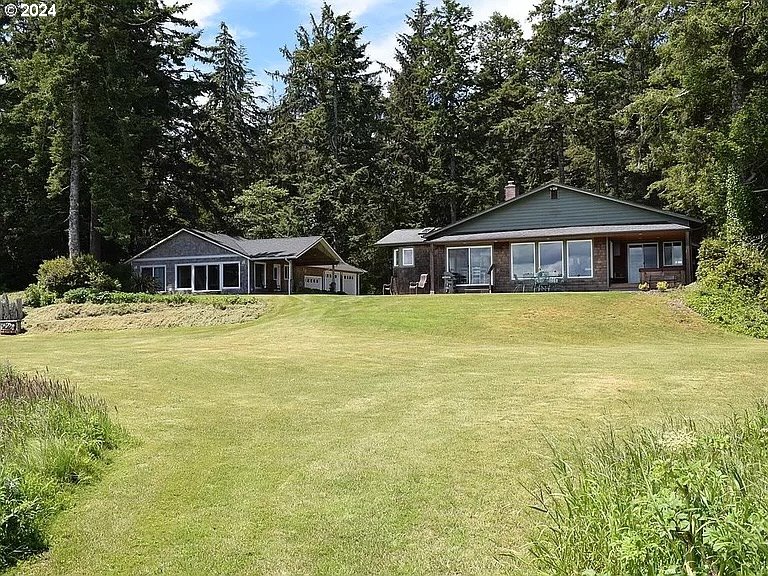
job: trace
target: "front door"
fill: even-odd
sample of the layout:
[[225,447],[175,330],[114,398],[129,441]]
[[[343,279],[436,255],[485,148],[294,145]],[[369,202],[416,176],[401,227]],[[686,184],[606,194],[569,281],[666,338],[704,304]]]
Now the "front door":
[[632,244],[628,246],[628,275],[630,284],[636,284],[640,282],[640,268],[658,268],[658,245],[654,243],[652,244]]

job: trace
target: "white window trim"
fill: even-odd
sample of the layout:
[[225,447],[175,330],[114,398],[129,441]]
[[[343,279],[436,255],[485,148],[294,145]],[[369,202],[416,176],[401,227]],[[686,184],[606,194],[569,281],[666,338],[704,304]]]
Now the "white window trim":
[[[473,245],[469,246],[446,246],[446,257],[445,261],[446,265],[446,272],[450,273],[449,266],[449,250],[465,249],[468,250],[468,268],[471,269],[471,249],[481,249],[486,248],[490,250],[491,258],[491,265],[493,265],[493,249],[492,245],[480,245],[478,246]],[[470,283],[465,283],[463,284],[457,284],[457,286],[483,286],[487,283],[474,284]]]
[[[219,293],[225,290],[240,290],[242,283],[240,262],[236,261],[228,262],[198,262],[182,264],[176,264],[174,270],[174,289],[177,291],[182,291],[194,293]],[[219,290],[197,290],[194,288],[195,284],[195,268],[199,266],[205,266],[207,271],[207,266],[217,266],[219,271]],[[238,264],[238,287],[223,287],[223,266],[226,264]],[[191,288],[180,288],[178,285],[178,267],[191,266]]]
[[[590,279],[594,278],[594,245],[592,239],[578,239],[574,240],[570,240],[566,241],[566,252],[567,276],[570,279]],[[568,263],[570,259],[570,247],[571,243],[576,243],[579,242],[590,242],[590,276],[571,276],[570,266]]]
[[[535,276],[536,270],[536,261],[537,253],[536,242],[522,242],[518,243],[510,243],[510,278],[514,279],[514,246],[533,246],[533,273]],[[519,275],[518,279],[522,277]]]
[[[683,245],[683,241],[668,241],[662,243],[662,267],[679,267],[684,266],[685,260]],[[675,244],[679,244],[681,249],[681,264],[673,264],[675,263],[667,264],[665,261],[665,257],[666,255],[664,249],[668,244],[674,246]]]
[[[221,290],[232,290],[234,289],[239,290],[241,287],[241,267],[239,262],[226,262],[220,264],[220,286]],[[238,282],[237,286],[224,286],[224,274],[223,269],[225,265],[235,265],[236,263],[238,271],[237,274]]]
[[279,264],[273,264],[273,281],[274,281],[277,288],[281,288],[281,265]]
[[[174,270],[174,287],[175,291],[194,291],[194,266],[191,264],[176,264]],[[190,287],[179,287],[178,282],[178,267],[190,267]]]
[[537,262],[536,271],[538,272],[541,268],[541,261],[540,254],[542,245],[553,244],[559,244],[561,253],[561,269],[559,275],[552,275],[555,277],[564,277],[565,271],[563,270],[568,262],[565,259],[565,250],[563,246],[563,241],[545,241],[541,242],[538,242],[536,253],[536,258]]
[[400,249],[396,247],[393,251],[393,267],[400,267]]
[[283,265],[283,280],[285,281],[289,281],[290,279],[289,274],[290,276],[290,269],[289,265],[285,264],[287,265]]
[[167,276],[167,269],[165,265],[151,265],[147,266],[139,266],[139,275],[142,275],[143,270],[148,269],[152,270],[152,276],[154,279],[154,270],[158,268],[162,268],[163,270],[164,283],[160,291],[161,292],[167,292],[167,285],[168,281]]
[[[401,260],[401,267],[415,267],[415,255],[413,247],[402,247]],[[406,265],[406,252],[410,252],[411,263]]]

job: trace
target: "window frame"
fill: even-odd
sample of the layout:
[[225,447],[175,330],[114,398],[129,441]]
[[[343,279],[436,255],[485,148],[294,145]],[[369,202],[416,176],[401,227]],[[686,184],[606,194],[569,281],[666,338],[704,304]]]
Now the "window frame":
[[[242,280],[241,277],[241,269],[240,262],[225,262],[220,264],[220,290],[226,290],[241,289]],[[225,274],[224,276],[224,265],[237,265],[237,278],[238,282],[237,286],[226,286],[224,283]]]
[[285,264],[287,265],[283,265],[283,280],[287,282],[290,281],[290,269],[289,265]]
[[163,268],[163,283],[162,287],[158,289],[156,283],[156,291],[159,292],[163,292],[163,293],[167,291],[167,269],[166,265],[153,265],[143,266],[139,265],[139,276],[143,275],[143,270],[147,269],[151,270],[151,277],[157,282],[154,274],[156,269]]
[[[532,274],[534,277],[536,273],[537,255],[537,242],[514,242],[510,244],[510,278],[514,280],[514,246],[533,246],[533,270]],[[518,275],[519,280],[522,276]]]
[[[415,252],[413,247],[402,247],[401,250],[400,260],[401,262],[401,267],[415,267]],[[406,253],[410,253],[410,264],[406,263]]]
[[[176,291],[185,291],[193,293],[221,293],[227,290],[242,290],[242,283],[241,272],[242,274],[241,261],[216,262],[204,261],[185,264],[176,264],[175,269],[174,286]],[[223,269],[224,265],[238,265],[238,286],[224,286],[223,281]],[[189,267],[191,270],[190,275],[191,283],[190,287],[180,287],[178,284],[178,274],[179,268]],[[206,272],[206,288],[202,290],[195,289],[195,271],[197,267],[205,268]],[[218,288],[214,289],[209,288],[210,285],[209,280],[211,267],[217,267],[218,273]]]
[[[684,266],[685,258],[682,241],[667,241],[662,243],[662,267],[679,267]],[[670,245],[674,248],[675,245],[680,245],[680,264],[672,263],[668,264],[666,261],[666,254],[665,249],[667,245]],[[674,253],[672,256],[674,257]]]
[[396,247],[393,251],[393,267],[398,268],[396,267],[400,267],[400,249]]
[[273,282],[275,282],[276,287],[279,288],[281,287],[281,265],[279,264],[273,264],[272,268],[273,270]]
[[[566,240],[566,251],[567,277],[569,279],[594,279],[594,245],[593,241],[590,237],[589,239],[582,239]],[[590,276],[572,276],[570,268],[570,245],[573,243],[581,243],[584,242],[589,242],[590,246]]]
[[[450,273],[449,267],[449,250],[468,250],[468,256],[467,260],[468,266],[468,270],[471,270],[472,266],[471,253],[473,249],[488,249],[490,252],[490,261],[493,266],[493,249],[492,245],[474,245],[470,246],[446,246],[445,271]],[[490,274],[489,277],[489,282],[479,283],[480,284],[468,282],[455,285],[460,286],[484,286],[491,282]],[[469,281],[471,278],[471,274],[470,274],[468,279]]]
[[[174,286],[176,291],[183,290],[194,291],[194,279],[193,264],[175,264],[175,271]],[[190,281],[189,286],[184,286],[186,287],[179,286],[179,269],[185,267],[190,269],[189,275]]]
[[560,274],[553,274],[548,272],[549,275],[558,278],[563,278],[565,274],[564,268],[566,263],[565,258],[565,249],[563,245],[565,243],[561,240],[556,241],[545,241],[537,242],[537,251],[536,255],[537,259],[536,274],[541,270],[541,249],[542,245],[555,244],[560,244],[561,266]]
[[[266,272],[267,264],[264,262],[254,262],[254,268],[253,270],[254,274],[253,278],[254,282],[254,288],[266,289],[267,285],[267,281]],[[256,282],[257,278],[256,269],[257,266],[261,266],[262,270],[262,284],[257,286]]]

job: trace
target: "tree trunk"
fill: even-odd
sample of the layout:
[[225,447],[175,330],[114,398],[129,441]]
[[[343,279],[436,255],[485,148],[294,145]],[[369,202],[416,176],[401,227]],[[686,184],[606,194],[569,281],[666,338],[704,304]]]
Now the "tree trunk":
[[82,135],[82,120],[80,103],[76,94],[72,104],[72,130],[70,172],[68,229],[68,246],[70,259],[81,255],[81,249],[79,227],[80,195],[81,157]]
[[89,242],[90,254],[97,260],[102,260],[102,254],[101,235],[98,229],[99,220],[97,208],[93,198],[91,198],[90,207],[90,244]]

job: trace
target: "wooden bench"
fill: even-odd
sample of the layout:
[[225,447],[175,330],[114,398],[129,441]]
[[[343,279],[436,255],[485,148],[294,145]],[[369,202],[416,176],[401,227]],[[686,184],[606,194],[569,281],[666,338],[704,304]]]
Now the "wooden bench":
[[0,335],[16,335],[21,333],[21,320],[0,320]]
[[680,268],[644,268],[640,270],[640,277],[641,283],[648,283],[651,288],[656,288],[657,284],[662,281],[666,282],[668,287],[672,288],[680,286],[684,284],[684,269]]

